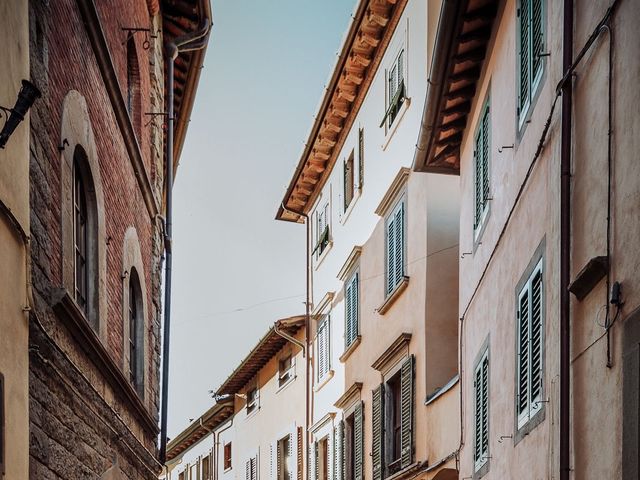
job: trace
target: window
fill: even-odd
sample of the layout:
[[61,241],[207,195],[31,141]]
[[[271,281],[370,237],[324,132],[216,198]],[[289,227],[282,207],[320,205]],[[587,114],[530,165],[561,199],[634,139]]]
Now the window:
[[246,407],[247,415],[255,411],[259,408],[259,391],[257,387],[255,387],[248,390],[247,395],[247,400]]
[[192,465],[189,470],[189,480],[197,480],[198,478],[198,465],[196,464],[197,465]]
[[315,480],[328,480],[329,476],[329,452],[328,437],[324,437],[323,439],[316,441],[315,446],[315,463],[316,467],[315,472]]
[[520,127],[524,124],[541,80],[544,68],[543,55],[544,43],[543,0],[520,0],[520,5],[517,12],[519,32],[518,38],[518,122]]
[[178,480],[185,480],[185,472],[184,471],[182,472],[178,475]]
[[89,242],[88,237],[88,211],[86,195],[86,189],[78,159],[74,163],[74,193],[73,197],[74,211],[74,239],[75,261],[75,300],[83,312],[87,313],[87,308],[89,284],[88,270],[87,266],[88,246]]
[[543,390],[543,309],[544,308],[542,258],[537,264],[518,295],[517,316],[517,362],[516,396],[517,430],[521,429],[541,410]]
[[325,315],[323,319],[318,323],[317,340],[318,358],[317,362],[318,374],[318,381],[323,380],[330,371],[330,319],[329,315]]
[[390,129],[405,99],[404,63],[404,48],[400,51],[387,72],[387,107],[383,121],[387,120],[387,124]]
[[257,480],[257,467],[258,469],[257,462],[258,458],[255,456],[246,461],[245,470],[245,480]]
[[293,464],[294,459],[293,456],[293,442],[291,436],[289,434],[277,442],[277,480],[292,480],[294,471]]
[[348,158],[344,163],[343,177],[344,210],[346,211],[353,200],[355,187],[354,183],[355,179],[354,172],[354,152],[352,151]]
[[292,354],[289,354],[279,359],[279,367],[278,386],[280,387],[284,385],[291,380],[294,376],[294,365],[293,361]]
[[488,211],[489,201],[489,157],[490,151],[489,116],[490,112],[489,101],[487,100],[482,113],[475,137],[474,146],[474,187],[475,192],[474,211],[474,239],[477,239],[483,223]]
[[318,258],[329,244],[330,235],[329,220],[329,202],[327,202],[320,208],[316,210],[316,245],[313,252]]
[[211,480],[210,463],[211,459],[212,458],[208,455],[201,460],[201,476],[202,480]]
[[352,345],[359,335],[359,286],[358,282],[359,274],[356,270],[345,284],[345,347],[347,348]]
[[336,480],[362,480],[363,472],[363,445],[364,441],[363,418],[363,402],[359,401],[345,416],[344,420],[339,422],[334,428],[335,446],[335,451],[334,456],[336,464],[334,467],[335,476]]
[[488,348],[486,348],[475,368],[474,381],[474,469],[475,473],[488,463],[489,453],[489,412],[488,408],[489,390],[489,353]]
[[413,438],[414,356],[409,356],[401,365],[399,369],[392,374],[377,388],[373,392],[372,406],[373,438],[372,458],[373,462],[373,479],[378,480],[390,476],[411,465],[413,458]]
[[129,319],[129,378],[134,388],[142,397],[144,390],[144,383],[143,379],[144,371],[144,347],[143,338],[144,332],[142,316],[141,291],[139,279],[136,269],[132,268],[129,275],[129,309],[128,313]]
[[386,221],[386,295],[389,296],[401,282],[404,278],[405,246],[404,238],[405,226],[404,210],[405,212],[404,200],[400,200]]
[[231,469],[232,467],[232,444],[231,442],[224,444],[224,462],[223,466],[225,471]]

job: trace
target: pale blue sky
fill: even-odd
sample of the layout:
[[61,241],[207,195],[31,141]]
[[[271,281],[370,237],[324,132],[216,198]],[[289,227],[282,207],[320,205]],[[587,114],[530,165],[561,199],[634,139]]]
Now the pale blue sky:
[[168,436],[173,437],[213,403],[207,391],[220,385],[276,319],[304,312],[304,226],[274,220],[275,213],[296,165],[355,5],[355,0],[212,0],[214,25],[174,189],[174,265]]

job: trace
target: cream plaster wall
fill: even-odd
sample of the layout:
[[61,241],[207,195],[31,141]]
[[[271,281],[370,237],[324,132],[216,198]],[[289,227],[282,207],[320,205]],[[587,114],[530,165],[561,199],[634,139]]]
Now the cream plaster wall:
[[[4,399],[5,423],[5,479],[28,478],[29,427],[28,372],[28,315],[23,309],[28,306],[26,260],[28,253],[20,235],[4,213],[0,214],[0,372],[4,377]],[[0,105],[9,108],[14,106],[23,79],[29,79],[28,4],[20,0],[9,0],[0,3],[0,44],[4,46],[0,51]],[[29,120],[28,115],[10,137],[5,149],[0,150],[0,200],[14,215],[22,230],[29,234]]]

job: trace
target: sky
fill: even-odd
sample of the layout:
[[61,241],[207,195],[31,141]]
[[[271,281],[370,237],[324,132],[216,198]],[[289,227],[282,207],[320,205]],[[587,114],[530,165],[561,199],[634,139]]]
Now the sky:
[[214,23],[195,102],[174,186],[174,216],[172,310],[170,357],[168,436],[173,437],[214,403],[208,391],[218,388],[276,319],[304,313],[305,277],[305,226],[273,220],[299,158],[354,9],[356,0],[212,0]]

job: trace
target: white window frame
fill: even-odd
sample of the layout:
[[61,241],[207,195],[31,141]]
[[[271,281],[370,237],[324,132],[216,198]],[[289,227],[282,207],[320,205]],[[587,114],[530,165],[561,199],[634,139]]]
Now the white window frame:
[[[280,355],[278,359],[278,389],[282,388],[291,382],[295,377],[295,356],[291,350]],[[281,370],[281,362],[288,357],[290,357],[291,364],[287,370]],[[283,380],[283,377],[288,376],[289,377]]]

